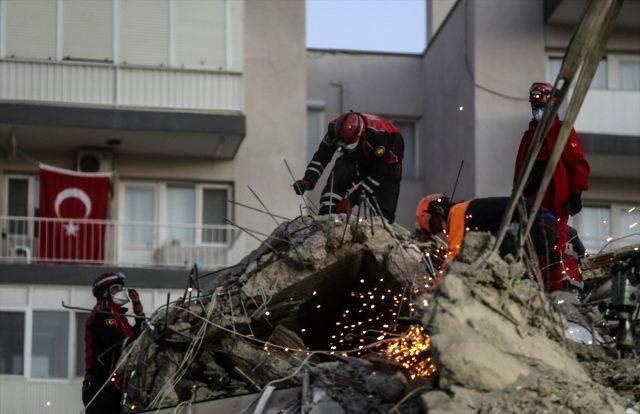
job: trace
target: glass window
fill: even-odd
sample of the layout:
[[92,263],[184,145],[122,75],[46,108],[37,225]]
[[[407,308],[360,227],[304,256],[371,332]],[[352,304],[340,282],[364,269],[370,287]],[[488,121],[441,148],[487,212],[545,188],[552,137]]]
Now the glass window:
[[0,374],[23,375],[24,343],[25,316],[24,312],[6,312],[2,311],[0,314]]
[[400,130],[404,140],[403,177],[417,177],[418,175],[416,160],[416,145],[415,126],[415,122],[405,121],[394,121],[393,124]]
[[[10,178],[8,185],[8,206],[7,211],[9,216],[27,217],[29,215],[28,210],[29,188],[29,180],[25,178],[26,179]],[[12,234],[27,234],[28,230],[28,220],[11,220],[9,223],[9,232]]]
[[609,207],[585,206],[579,214],[571,218],[569,224],[575,227],[581,240],[590,254],[595,254],[607,243],[607,239],[611,236],[611,210]]
[[167,188],[167,237],[169,242],[173,244],[187,245],[194,244],[195,234],[195,229],[193,225],[195,224],[196,196],[194,186],[174,185],[168,185]]
[[[593,78],[590,89],[608,89],[608,67],[606,59],[602,59],[599,63]],[[548,82],[554,83],[560,71],[563,59],[560,57],[550,57],[548,63],[548,68],[547,72],[548,76]]]
[[323,125],[324,114],[322,109],[308,108],[307,113],[307,135],[308,157],[309,162],[318,148],[322,139],[324,138],[325,132],[325,125]]
[[614,237],[617,238],[627,236],[626,238],[615,243],[616,248],[617,247],[627,246],[636,243],[640,243],[640,209],[635,207],[617,207],[618,223]]
[[640,90],[640,60],[620,60],[619,64],[620,66],[620,77],[619,75],[620,83],[620,89],[625,90]]
[[224,218],[227,217],[227,203],[228,193],[226,189],[216,189],[204,188],[203,193],[202,220],[203,227],[202,243],[227,243],[227,234],[226,230],[215,228],[208,228],[207,225],[220,225],[225,223]]
[[76,324],[76,368],[75,373],[76,377],[83,377],[85,373],[85,330],[86,322],[90,314],[86,313],[75,312]]
[[155,221],[155,192],[153,188],[132,186],[125,187],[124,215],[126,222],[150,223],[149,225],[141,224],[127,224],[124,229],[125,245],[131,247],[151,247],[153,243]]
[[68,348],[69,334],[69,313],[60,311],[33,311],[32,345],[31,366],[31,376],[35,378],[68,378],[68,356],[69,352]]

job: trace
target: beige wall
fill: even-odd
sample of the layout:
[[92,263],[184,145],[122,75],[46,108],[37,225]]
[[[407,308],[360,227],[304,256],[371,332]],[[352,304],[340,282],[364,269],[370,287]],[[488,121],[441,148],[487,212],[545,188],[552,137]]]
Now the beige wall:
[[[476,197],[509,195],[512,185],[514,164],[519,143],[531,117],[530,106],[528,102],[528,88],[532,82],[545,79],[545,68],[546,60],[544,47],[542,2],[523,0],[494,0],[491,7],[487,7],[481,2],[470,2],[469,6],[473,5],[475,10],[475,80],[482,88],[476,87],[475,107],[476,129]],[[518,99],[510,99],[488,92],[484,88],[514,97]]]
[[[423,60],[423,83],[421,87],[424,108],[423,127],[425,139],[422,151],[424,181],[423,194],[441,192],[451,194],[461,160],[465,161],[464,170],[456,192],[456,199],[474,197],[475,185],[476,156],[474,115],[475,111],[474,91],[465,61],[465,34],[467,39],[468,61],[472,71],[474,63],[473,17],[474,7],[465,10],[464,1],[458,1],[445,24],[430,42]],[[469,22],[465,32],[465,20]],[[458,110],[462,105],[463,111]]]
[[[298,215],[300,200],[291,189],[292,181],[282,160],[286,158],[294,171],[302,171],[305,165],[306,151],[306,74],[305,51],[305,3],[301,1],[251,0],[246,2],[245,27],[245,74],[247,134],[233,163],[237,201],[254,205],[259,205],[247,188],[248,184],[254,189],[272,211],[292,218]],[[237,210],[237,218],[240,224],[267,233],[276,226],[269,217],[257,213]]]

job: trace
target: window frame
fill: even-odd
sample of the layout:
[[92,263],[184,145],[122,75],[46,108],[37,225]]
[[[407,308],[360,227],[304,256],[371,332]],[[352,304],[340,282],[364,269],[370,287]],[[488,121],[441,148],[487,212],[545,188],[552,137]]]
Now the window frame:
[[[609,210],[610,224],[609,222],[610,232],[609,237],[612,237],[612,243],[616,238],[625,237],[620,234],[625,230],[621,228],[621,223],[620,210],[628,210],[634,207],[638,210],[640,210],[640,201],[637,205],[632,202],[619,202],[615,201],[609,202],[602,202],[594,201],[592,202],[587,200],[584,204],[583,208],[605,208]],[[575,221],[569,224],[574,225],[578,231],[578,236],[580,236],[580,228],[581,222],[577,223]],[[576,217],[571,218],[574,220],[581,220],[580,212]],[[639,224],[636,231],[629,234],[637,233],[640,234],[640,225]],[[598,254],[598,251],[589,251],[590,255]],[[602,242],[603,247],[608,243],[605,238]],[[611,248],[611,244],[605,248],[607,249]]]
[[[25,216],[15,216],[26,218],[27,222],[26,232],[24,234],[18,233],[10,233],[11,224],[12,220],[5,220],[4,226],[7,236],[22,238],[26,241],[30,240],[36,244],[39,236],[39,215],[36,215],[36,201],[39,201],[39,194],[36,193],[36,183],[39,179],[39,173],[30,173],[12,172],[10,173],[5,173],[2,182],[3,189],[1,193],[3,198],[0,209],[4,217],[9,217],[9,207],[10,185],[10,180],[26,180],[28,184],[27,209],[28,214]],[[34,251],[30,252],[33,256]]]
[[[411,123],[414,127],[414,133],[413,140],[414,150],[413,159],[414,171],[409,175],[407,175],[403,164],[403,180],[409,179],[410,180],[418,180],[422,178],[421,170],[420,143],[420,118],[409,116],[387,116],[381,115],[395,125],[396,122]],[[404,158],[406,158],[407,154],[405,150]],[[406,143],[406,137],[403,137]],[[406,144],[405,149],[406,151]]]
[[[167,192],[168,186],[173,185],[183,186],[187,185],[193,187],[195,191],[195,232],[194,245],[202,246],[226,247],[232,243],[231,237],[226,243],[208,243],[202,241],[202,231],[202,226],[205,226],[202,220],[203,205],[204,199],[203,192],[205,189],[226,190],[227,194],[227,200],[233,200],[233,184],[220,182],[199,182],[175,180],[152,181],[124,179],[120,181],[119,189],[118,216],[124,222],[124,212],[126,188],[132,186],[140,188],[153,188],[155,193],[154,207],[155,213],[155,223],[158,227],[154,248],[156,248],[166,239],[168,222],[167,217]],[[226,211],[226,217],[233,219],[234,210],[233,206],[227,202]],[[145,250],[149,248],[142,246],[138,246],[134,248]]]
[[[606,74],[605,79],[607,84],[605,88],[594,88],[590,85],[588,90],[596,90],[605,91],[614,89],[618,89],[617,87],[617,72],[618,70],[617,61],[615,67],[616,75],[613,77],[614,68],[612,65],[612,59],[611,55],[605,53],[600,59],[599,63],[603,61],[606,63]],[[546,52],[545,71],[545,76],[549,83],[553,83],[556,79],[551,79],[550,68],[550,64],[551,59],[558,59],[562,60],[564,56],[562,52]],[[615,88],[611,87],[616,84]],[[594,76],[595,78],[595,71]]]

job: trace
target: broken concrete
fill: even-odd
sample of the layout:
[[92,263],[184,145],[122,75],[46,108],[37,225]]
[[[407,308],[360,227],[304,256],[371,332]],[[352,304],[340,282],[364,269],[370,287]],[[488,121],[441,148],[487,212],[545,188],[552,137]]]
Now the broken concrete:
[[[586,323],[570,297],[559,296],[549,299],[527,276],[524,264],[510,256],[505,259],[493,254],[482,266],[475,266],[478,255],[487,251],[493,241],[489,234],[469,233],[455,262],[448,264],[447,272],[435,291],[430,291],[429,264],[424,255],[435,245],[415,239],[408,231],[377,218],[357,222],[355,217],[336,216],[306,217],[281,224],[261,246],[236,265],[217,273],[202,296],[193,291],[191,303],[179,301],[168,310],[155,313],[151,322],[156,329],[140,339],[141,343],[125,367],[136,372],[129,382],[129,399],[140,407],[155,408],[190,401],[225,398],[259,391],[271,384],[278,387],[301,386],[300,395],[285,406],[314,413],[419,412],[543,413],[566,412],[574,413],[621,412],[639,407],[637,360],[617,361],[608,356],[575,348],[565,340],[566,318]],[[375,347],[345,354],[345,350],[374,343],[378,337],[398,346],[408,326],[422,326],[431,336],[431,350],[427,344],[414,354],[423,360],[436,362],[436,376],[412,378],[408,369],[417,364],[408,359],[400,362]],[[344,330],[349,310],[364,309],[366,304],[369,320],[350,319],[351,330]]]

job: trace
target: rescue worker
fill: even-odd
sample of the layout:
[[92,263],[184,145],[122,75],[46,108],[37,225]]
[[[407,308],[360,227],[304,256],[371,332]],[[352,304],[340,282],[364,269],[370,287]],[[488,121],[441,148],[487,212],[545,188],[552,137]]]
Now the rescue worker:
[[327,180],[320,199],[320,214],[341,213],[350,213],[352,208],[359,203],[362,195],[375,198],[385,218],[390,222],[394,221],[402,174],[402,162],[404,150],[404,142],[400,131],[391,122],[374,115],[350,111],[341,115],[329,123],[327,132],[307,168],[304,177],[294,183],[294,191],[300,195],[309,190],[313,189],[337,150],[343,153],[336,161],[332,171]]
[[[123,273],[108,272],[98,276],[93,285],[93,294],[96,298],[97,302],[86,323],[85,339],[86,359],[85,379],[83,383],[82,398],[88,414],[97,413],[116,413],[120,412],[123,390],[123,380],[116,375],[112,376],[124,343],[132,339],[141,331],[143,318],[136,319],[135,325],[131,327],[125,315],[127,311],[124,305],[131,301],[134,313],[139,316],[144,317],[143,309],[139,295],[134,289],[125,290],[125,277]],[[100,390],[107,381],[107,385]],[[95,395],[94,401],[89,404]]]
[[[447,252],[443,259],[454,260],[460,249],[465,233],[469,231],[488,231],[495,234],[499,229],[503,215],[507,208],[509,198],[503,197],[479,198],[453,204],[444,194],[432,194],[423,198],[418,205],[416,215],[418,231],[429,236],[438,235],[442,233],[446,234]],[[545,257],[547,251],[551,250],[557,236],[557,227],[555,217],[547,210],[542,208],[536,216],[536,221],[532,227],[531,235],[534,246],[539,257]],[[501,246],[500,250],[503,255],[516,253],[516,241],[508,236]],[[526,200],[526,210],[530,209],[533,203]],[[519,215],[515,213],[513,222],[520,220]]]
[[[554,255],[557,265],[553,268],[555,275],[548,288],[552,291],[569,287],[581,287],[581,278],[576,261],[565,255],[565,251],[568,239],[567,234],[567,227],[568,217],[579,213],[582,208],[581,193],[588,189],[588,181],[590,173],[590,167],[585,157],[581,142],[574,129],[572,129],[567,143],[563,150],[561,158],[557,165],[543,199],[542,206],[549,210],[556,217],[558,224],[558,238]],[[542,117],[545,108],[552,98],[551,94],[553,87],[550,83],[536,82],[530,86],[529,97],[533,117],[522,138],[515,163],[514,184],[523,167],[524,161],[538,124]],[[545,169],[563,122],[556,116],[542,147],[538,154],[524,191],[525,197],[533,200],[542,181]]]

